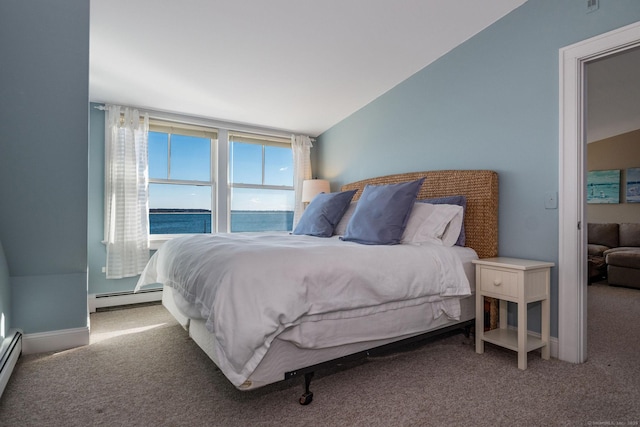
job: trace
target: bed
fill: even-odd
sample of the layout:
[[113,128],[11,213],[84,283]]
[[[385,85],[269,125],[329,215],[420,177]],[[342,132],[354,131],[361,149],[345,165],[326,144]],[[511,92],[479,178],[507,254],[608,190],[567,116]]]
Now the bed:
[[[151,283],[163,283],[162,303],[189,333],[191,337],[239,390],[252,390],[278,381],[305,375],[305,392],[300,399],[301,404],[308,404],[313,396],[308,387],[314,371],[327,363],[349,357],[368,354],[372,351],[443,331],[472,325],[475,315],[473,259],[497,256],[498,177],[496,172],[484,170],[443,170],[389,175],[344,185],[339,194],[352,194],[330,236],[321,237],[283,233],[242,233],[181,237],[166,243],[153,255],[136,286],[136,291]],[[354,217],[361,218],[371,190],[388,187],[413,185],[417,182],[415,201],[429,200],[429,207],[442,202],[448,207],[447,197],[454,196],[465,200],[454,216],[462,221],[461,230],[449,225],[455,222],[448,219],[446,230],[455,229],[456,237],[463,230],[464,247],[457,238],[456,244],[414,243],[404,237],[400,245],[361,244],[353,227]]]

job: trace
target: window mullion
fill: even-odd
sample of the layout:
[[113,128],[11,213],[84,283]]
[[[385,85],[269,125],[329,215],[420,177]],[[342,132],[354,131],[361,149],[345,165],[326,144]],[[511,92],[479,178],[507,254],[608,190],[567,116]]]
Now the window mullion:
[[218,139],[216,145],[216,158],[217,162],[216,177],[216,228],[218,232],[228,232],[230,229],[230,188],[229,184],[230,179],[229,175],[230,163],[230,147],[229,134],[227,129],[219,129],[218,134]]
[[265,185],[250,184],[232,183],[231,182],[230,187],[235,188],[255,189],[274,190],[293,190],[292,186]]
[[209,186],[213,185],[212,182],[208,181],[181,180],[170,179],[166,179],[150,178],[148,183],[165,184],[185,185],[204,186]]
[[261,182],[264,187],[265,184],[265,157],[266,151],[265,146],[266,145],[262,144],[262,180]]
[[167,179],[171,179],[171,140],[172,134],[170,133],[166,135],[168,135],[168,139],[167,160]]

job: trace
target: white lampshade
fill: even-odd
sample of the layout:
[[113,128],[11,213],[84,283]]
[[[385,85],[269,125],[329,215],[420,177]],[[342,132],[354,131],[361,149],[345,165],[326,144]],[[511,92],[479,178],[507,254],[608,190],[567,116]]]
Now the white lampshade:
[[316,195],[320,193],[330,193],[330,186],[329,181],[321,179],[313,179],[311,180],[304,180],[302,188],[302,202],[305,203],[311,202]]

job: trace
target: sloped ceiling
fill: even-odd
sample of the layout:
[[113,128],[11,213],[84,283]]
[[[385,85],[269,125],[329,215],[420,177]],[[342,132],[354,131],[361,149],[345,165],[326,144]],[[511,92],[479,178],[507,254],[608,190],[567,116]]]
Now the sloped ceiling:
[[527,0],[268,0],[135,0],[91,0],[90,79],[90,100],[184,114],[317,136],[524,3]]
[[586,69],[587,101],[587,142],[592,142],[640,129],[640,77],[640,47],[622,52],[587,64]]

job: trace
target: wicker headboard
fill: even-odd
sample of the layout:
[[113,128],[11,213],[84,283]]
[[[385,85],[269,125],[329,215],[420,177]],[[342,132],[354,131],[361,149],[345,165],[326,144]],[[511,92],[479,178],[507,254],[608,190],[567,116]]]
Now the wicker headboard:
[[466,196],[467,204],[464,221],[466,237],[466,246],[473,248],[480,258],[494,257],[498,255],[498,176],[496,172],[487,170],[439,170],[398,174],[368,179],[343,185],[341,191],[359,189],[352,200],[358,200],[366,184],[374,185],[391,184],[416,180],[424,177],[426,178],[418,194],[418,199],[456,195]]

